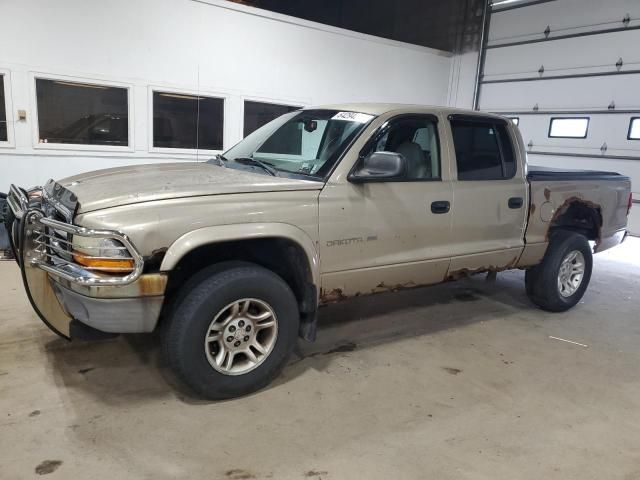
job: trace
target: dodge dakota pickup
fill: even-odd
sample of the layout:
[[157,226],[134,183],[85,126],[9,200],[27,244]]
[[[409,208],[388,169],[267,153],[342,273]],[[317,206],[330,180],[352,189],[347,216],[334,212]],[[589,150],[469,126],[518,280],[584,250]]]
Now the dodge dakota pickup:
[[41,320],[61,337],[87,339],[124,333],[161,331],[163,352],[176,375],[202,397],[217,399],[239,396],[264,387],[279,374],[298,338],[315,339],[318,307],[353,297],[439,283],[476,273],[524,269],[526,292],[535,305],[554,313],[572,308],[584,295],[592,272],[592,255],[623,242],[631,200],[629,178],[610,172],[564,171],[527,168],[525,147],[517,127],[504,117],[472,111],[403,105],[355,104],[308,108],[288,113],[261,128],[224,153],[206,162],[186,162],[122,167],[87,173],[28,189],[11,185],[6,226],[29,300]]

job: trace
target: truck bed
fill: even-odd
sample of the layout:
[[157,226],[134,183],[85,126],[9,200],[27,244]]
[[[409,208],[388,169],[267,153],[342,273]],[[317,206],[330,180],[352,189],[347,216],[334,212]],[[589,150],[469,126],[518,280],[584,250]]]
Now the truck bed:
[[[563,216],[571,209],[574,218],[576,211],[585,213],[584,227],[593,232],[591,240],[595,241],[594,252],[599,252],[619,244],[625,238],[628,210],[630,202],[631,183],[629,178],[614,172],[575,170],[569,170],[541,167],[529,167],[527,177],[530,187],[530,200],[529,217],[525,236],[526,246],[520,265],[536,264],[544,253],[548,243],[550,231],[563,223]],[[570,226],[579,229],[584,225],[578,223]]]

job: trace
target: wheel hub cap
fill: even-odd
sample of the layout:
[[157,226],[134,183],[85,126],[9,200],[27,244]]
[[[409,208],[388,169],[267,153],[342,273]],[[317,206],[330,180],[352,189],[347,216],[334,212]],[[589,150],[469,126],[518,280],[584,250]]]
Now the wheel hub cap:
[[210,364],[215,370],[228,375],[238,375],[247,373],[261,364],[268,356],[275,346],[277,335],[277,318],[271,306],[264,301],[252,298],[245,298],[231,303],[218,312],[209,326],[205,340],[205,353]]
[[585,260],[583,254],[579,251],[575,250],[566,255],[560,266],[557,280],[559,293],[563,297],[568,297],[574,294],[579,288],[583,279],[585,271]]

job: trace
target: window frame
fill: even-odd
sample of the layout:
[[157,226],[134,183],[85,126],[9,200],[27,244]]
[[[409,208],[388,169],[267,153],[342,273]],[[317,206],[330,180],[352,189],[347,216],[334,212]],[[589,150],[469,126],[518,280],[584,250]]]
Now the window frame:
[[303,109],[311,105],[311,103],[306,101],[292,100],[291,101],[279,99],[272,99],[263,97],[247,96],[240,96],[241,105],[240,120],[240,132],[241,138],[245,138],[244,133],[245,111],[245,102],[264,103],[278,106],[297,107]]
[[634,120],[640,121],[640,116],[632,116],[634,117],[630,117],[628,130],[627,139],[627,140],[634,141],[640,141],[640,137],[631,137],[631,133]]
[[[206,90],[196,90],[157,85],[151,85],[147,87],[148,93],[148,102],[147,106],[148,116],[147,128],[148,134],[148,150],[150,153],[199,156],[200,154],[209,155],[216,155],[222,153],[228,149],[230,144],[228,136],[229,125],[228,125],[230,97],[228,94]],[[211,98],[223,100],[222,139],[222,149],[216,150],[197,148],[190,149],[186,148],[155,147],[154,144],[153,117],[154,119],[153,97],[155,92]]]
[[[586,139],[588,136],[591,116],[585,116],[573,117],[575,116],[567,117],[562,117],[550,117],[548,131],[548,138],[573,139]],[[554,120],[587,120],[587,123],[584,136],[552,136],[551,133],[552,127]]]
[[506,117],[517,127],[519,127],[519,120],[520,118],[516,116],[517,117]]
[[[508,181],[517,177],[519,169],[517,142],[515,142],[510,129],[517,126],[509,119],[476,115],[458,114],[450,114],[447,118],[449,121],[449,126],[451,134],[451,144],[455,166],[455,180],[459,182],[467,182]],[[506,170],[506,165],[504,157],[503,147],[501,135],[495,125],[504,125],[507,136],[506,141],[510,142],[514,159],[515,167],[512,175],[508,177],[504,176],[500,178],[480,179],[460,179],[459,175],[457,157],[453,135],[453,125],[450,123],[455,120],[476,123],[489,124],[493,126],[496,136],[503,174]]]
[[5,104],[4,104],[7,126],[7,141],[0,141],[0,148],[15,148],[14,123],[14,116],[12,100],[11,73],[9,69],[0,68],[0,75],[3,76],[4,82],[4,90]]
[[[110,152],[135,152],[134,126],[135,122],[134,113],[134,85],[127,83],[89,77],[81,77],[55,74],[44,72],[29,72],[31,93],[31,111],[33,112],[32,131],[32,145],[35,150],[60,150],[83,151]],[[127,90],[128,138],[128,146],[79,144],[49,143],[40,143],[39,126],[39,114],[37,106],[37,90],[36,81],[39,79],[44,80],[61,81],[72,83],[90,84],[98,86],[122,88]]]
[[364,183],[397,183],[438,182],[443,182],[442,157],[442,147],[440,122],[440,118],[436,115],[432,113],[406,113],[396,115],[388,119],[381,125],[374,130],[358,153],[357,159],[354,163],[347,176],[348,179],[357,170],[371,148],[382,136],[384,136],[391,127],[394,121],[406,118],[418,118],[432,121],[436,127],[436,140],[438,151],[438,163],[439,177],[415,179],[406,178],[400,179],[386,179],[382,178],[378,179],[374,178],[367,179]]

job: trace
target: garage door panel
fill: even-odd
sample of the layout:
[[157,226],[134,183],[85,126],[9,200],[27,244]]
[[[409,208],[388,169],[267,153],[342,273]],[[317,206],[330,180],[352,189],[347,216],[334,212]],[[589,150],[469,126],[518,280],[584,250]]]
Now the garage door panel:
[[550,37],[594,29],[594,24],[600,29],[616,27],[623,27],[622,20],[627,13],[632,18],[628,26],[635,26],[640,24],[640,3],[636,0],[556,0],[556,1],[539,4],[492,14],[489,36],[489,46],[501,43],[544,38],[544,30],[548,25],[551,30]]
[[487,50],[484,71],[484,80],[538,76],[539,67],[544,65],[545,75],[565,75],[601,71],[616,71],[615,65],[619,58],[624,59],[621,70],[640,69],[640,29],[620,32],[584,37],[580,37],[556,41],[551,44],[546,42],[492,49]]
[[[578,153],[594,153],[601,155],[601,148],[603,144],[607,144],[606,154],[613,155],[638,155],[638,149],[640,145],[640,141],[627,139],[630,118],[639,114],[577,114],[569,115],[541,114],[520,116],[518,125],[525,143],[533,142],[536,149],[543,147],[547,149],[555,146],[563,151]],[[566,116],[577,116],[589,118],[587,138],[583,139],[559,138],[549,138],[548,133],[551,119]]]
[[637,92],[640,84],[640,74],[608,75],[608,76],[521,82],[486,84],[482,85],[480,101],[481,108],[485,110],[522,111],[530,110],[537,104],[541,110],[590,109],[605,109],[614,100],[617,109],[635,109],[640,108],[640,97]]

